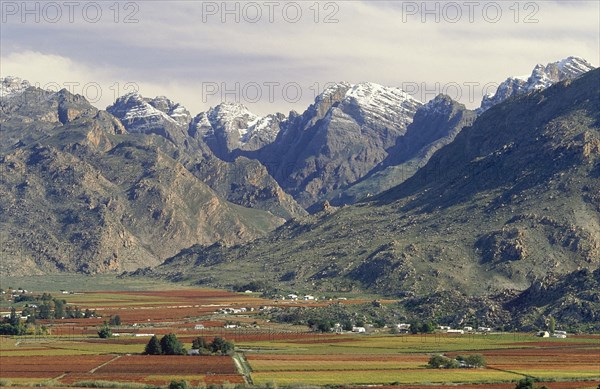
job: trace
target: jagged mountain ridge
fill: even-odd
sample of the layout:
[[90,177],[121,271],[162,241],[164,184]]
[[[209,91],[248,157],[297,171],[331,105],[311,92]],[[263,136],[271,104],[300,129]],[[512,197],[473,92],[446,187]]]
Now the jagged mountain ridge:
[[[388,295],[442,295],[450,289],[470,298],[494,299],[505,291],[524,290],[549,274],[561,277],[582,268],[596,270],[600,264],[600,72],[595,70],[575,79],[500,104],[487,111],[457,135],[453,142],[437,151],[425,166],[404,183],[367,201],[338,209],[330,208],[309,217],[289,222],[267,236],[235,247],[197,246],[183,252],[153,270],[139,273],[218,286],[235,285],[238,281],[233,274],[246,274],[244,281],[259,280],[290,290],[308,291],[365,290]],[[436,317],[452,314],[453,299],[434,300]],[[517,310],[512,312],[520,317],[496,316],[499,325],[505,320],[536,320]],[[506,297],[495,300],[506,304]]]
[[[279,185],[306,209],[316,209],[321,201],[326,200],[339,205],[354,202],[366,196],[377,194],[404,181],[425,164],[435,150],[451,141],[465,124],[460,124],[437,134],[430,132],[430,139],[422,136],[420,145],[408,140],[400,142],[415,113],[421,104],[399,89],[369,83],[351,84],[342,82],[328,87],[302,115],[292,112],[287,117],[280,113],[259,117],[239,103],[223,103],[195,116],[189,125],[189,136],[205,144],[220,159],[233,162],[239,155],[261,162]],[[546,66],[537,65],[528,79],[510,78],[500,85],[495,95],[484,97],[479,113],[510,97],[548,87],[555,82],[575,77],[594,67],[579,57],[569,57]],[[409,143],[419,150],[411,149],[407,158],[406,147]]]
[[229,203],[177,161],[180,152],[173,143],[161,136],[128,133],[119,120],[105,111],[99,111],[82,97],[63,90],[55,93],[29,87],[1,100],[0,123],[2,130],[0,144],[0,225],[3,235],[1,270],[5,274],[17,275],[62,271],[91,273],[132,270],[142,266],[154,265],[185,248],[201,242],[231,244],[254,238],[280,225],[284,220],[267,212],[245,208]]
[[353,84],[339,83],[326,89],[302,115],[292,113],[287,121],[287,125],[272,143],[255,152],[240,152],[239,154],[260,160],[269,170],[271,174],[288,193],[292,194],[301,205],[308,207],[328,197],[334,191],[357,181],[387,157],[387,152],[406,131],[406,127],[412,120],[412,116],[422,104],[397,88],[390,88],[371,83]]
[[433,154],[442,147],[452,142],[458,133],[466,126],[471,125],[477,116],[475,112],[467,109],[464,105],[457,103],[448,96],[439,95],[416,111],[412,124],[408,125],[406,134],[397,140],[396,144],[388,152],[388,157],[366,175],[355,183],[346,188],[338,195],[331,198],[330,203],[337,206],[354,203],[359,200],[375,195],[400,184],[413,175],[422,167],[426,165]]
[[512,97],[546,88],[557,82],[575,78],[595,68],[590,62],[578,57],[573,56],[545,65],[539,64],[535,66],[530,76],[520,77],[510,77],[500,84],[494,95],[484,96],[479,111],[480,113],[505,100]]
[[166,97],[146,98],[136,93],[130,93],[120,98],[111,106],[106,109],[120,120],[130,133],[154,134],[164,137],[173,143],[180,150],[177,159],[189,170],[224,198],[241,206],[269,211],[274,215],[287,219],[303,215],[307,213],[294,200],[291,196],[284,192],[258,161],[250,161],[244,158],[233,159],[226,161],[215,156],[212,147],[205,143],[205,138],[197,134],[196,118],[192,120],[188,110],[180,104],[173,102]]
[[280,129],[282,122],[287,118],[282,114],[274,114],[261,117],[254,114],[241,104],[233,103],[222,103],[217,106],[197,115],[191,123],[189,132],[191,136],[200,138],[206,143],[216,155],[223,159],[228,159],[233,150],[256,150],[274,141]]
[[117,99],[115,103],[107,108],[107,111],[119,119],[130,133],[154,134],[162,136],[178,145],[182,145],[187,135],[187,127],[191,119],[189,112],[182,106],[171,101],[164,97],[158,97],[154,99],[148,99],[143,97],[137,93],[130,93]]

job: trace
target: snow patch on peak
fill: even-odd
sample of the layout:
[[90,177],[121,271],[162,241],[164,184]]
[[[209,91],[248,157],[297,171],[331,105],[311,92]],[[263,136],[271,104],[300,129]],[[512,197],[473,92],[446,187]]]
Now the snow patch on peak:
[[355,100],[357,104],[363,107],[372,107],[376,108],[385,105],[393,105],[399,102],[412,100],[417,101],[401,89],[393,87],[387,87],[374,83],[366,82],[352,85],[346,94],[346,98]]
[[196,133],[206,139],[217,137],[224,137],[229,145],[231,149],[243,147],[255,139],[254,143],[270,143],[275,139],[280,129],[278,125],[280,121],[277,115],[270,115],[263,117],[257,115],[253,113],[244,105],[239,103],[223,102],[215,107],[211,108],[206,112],[200,114],[195,117],[191,125]]
[[4,78],[0,78],[0,99],[9,98],[22,94],[27,88],[31,87],[31,84],[26,80],[24,80],[18,77],[8,76]]
[[332,96],[341,91],[343,93],[352,87],[352,85],[348,83],[344,82],[338,83],[331,83],[327,84],[322,93],[317,96],[315,100],[317,103],[331,99]]
[[238,103],[227,102],[223,102],[215,107],[209,109],[208,113],[208,117],[212,120],[218,121],[224,124],[230,124],[238,119],[243,118],[250,121],[254,120],[259,117],[252,113],[247,107],[242,104]]
[[342,101],[343,109],[351,114],[359,122],[381,127],[403,127],[412,122],[412,118],[417,109],[423,104],[411,96],[400,88],[383,86],[379,84],[367,82],[351,85]]
[[509,98],[523,94],[547,88],[555,83],[574,78],[595,68],[591,63],[579,57],[572,56],[546,65],[539,64],[535,66],[530,76],[526,77],[510,77],[500,84],[495,94],[483,96],[481,107],[478,111],[481,113],[495,105]]
[[444,94],[440,94],[428,102],[423,106],[423,109],[433,112],[446,112],[452,109],[453,102],[452,98]]
[[187,125],[192,118],[186,108],[178,103],[173,102],[165,96],[158,96],[153,99],[145,98],[140,94],[136,92],[131,92],[118,98],[112,106],[108,108],[108,111],[114,114],[122,120],[129,121],[143,119],[164,120],[181,125]]

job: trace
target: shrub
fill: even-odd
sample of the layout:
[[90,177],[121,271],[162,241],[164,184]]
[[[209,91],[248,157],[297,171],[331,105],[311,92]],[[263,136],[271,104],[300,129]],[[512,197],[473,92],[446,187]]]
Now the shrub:
[[98,332],[98,336],[101,338],[109,338],[112,336],[112,332],[110,328],[107,326],[103,326]]
[[168,387],[168,389],[188,389],[188,384],[187,382],[183,380],[178,380],[180,381],[171,381]]

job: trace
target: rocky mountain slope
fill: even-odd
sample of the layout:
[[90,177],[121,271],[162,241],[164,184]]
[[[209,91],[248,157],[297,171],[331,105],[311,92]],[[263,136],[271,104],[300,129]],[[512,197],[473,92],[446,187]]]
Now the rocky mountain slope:
[[418,169],[426,165],[433,154],[442,147],[452,142],[458,133],[466,126],[471,125],[477,116],[475,112],[467,109],[461,104],[444,95],[440,95],[421,107],[415,113],[412,123],[408,125],[406,134],[398,139],[395,145],[388,150],[388,157],[365,176],[330,199],[331,204],[336,205],[352,204],[359,200],[378,194],[402,183],[416,173]]
[[254,114],[241,104],[229,103],[223,103],[217,106],[197,115],[190,125],[190,135],[203,140],[217,156],[226,160],[234,150],[256,150],[274,141],[280,129],[281,122],[285,120],[284,115],[280,114],[269,115],[265,117],[260,117]]
[[[294,217],[305,215],[306,211],[289,195],[285,193],[260,162],[243,158],[231,158],[228,162],[220,158],[214,152],[227,155],[215,146],[219,143],[214,139],[207,136],[208,126],[217,138],[221,139],[218,134],[229,134],[239,129],[232,123],[239,125],[249,117],[242,113],[242,108],[251,115],[245,108],[227,104],[223,104],[209,112],[208,116],[214,120],[203,127],[201,118],[207,114],[201,114],[192,120],[188,110],[178,103],[173,102],[165,97],[145,98],[138,94],[132,93],[120,98],[107,110],[122,122],[127,131],[131,133],[152,134],[160,135],[173,143],[177,148],[177,160],[201,180],[207,184],[221,196],[231,202],[246,207],[268,211],[287,220]],[[264,132],[253,127],[245,145],[257,145]],[[262,122],[255,116],[251,116],[257,124],[269,122],[269,117]],[[218,143],[208,144],[212,139]],[[217,111],[223,114],[212,114]],[[225,128],[219,125],[230,126]]]
[[[315,215],[289,222],[265,237],[234,247],[196,246],[183,252],[146,274],[223,286],[238,283],[238,274],[245,274],[244,281],[259,280],[289,290],[306,291],[367,290],[388,295],[430,297],[437,317],[452,313],[456,300],[446,297],[450,291],[481,301],[481,307],[491,307],[486,302],[489,298],[501,304],[509,303],[514,290],[524,290],[551,274],[559,279],[580,269],[596,270],[600,262],[600,69],[540,91],[501,103],[485,112],[469,127],[465,127],[452,142],[435,153],[426,165],[404,183],[357,205],[337,209],[330,207]],[[493,319],[502,323],[502,314]]]
[[371,83],[365,83],[353,85],[341,83],[330,87],[317,97],[314,103],[301,115],[292,113],[274,141],[257,151],[237,153],[261,161],[280,185],[304,207],[308,207],[323,199],[327,199],[330,193],[357,181],[388,156],[387,150],[394,146],[398,138],[406,133],[406,128],[411,122],[416,111],[422,104],[397,88],[390,88]]
[[[93,273],[99,272],[132,270],[142,266],[154,265],[192,245],[213,243],[234,244],[260,236],[281,224],[284,220],[268,212],[241,207],[227,201],[186,168],[179,160],[181,153],[169,137],[128,132],[117,118],[92,106],[81,96],[71,94],[65,90],[55,93],[29,87],[3,96],[0,102],[0,172],[0,230],[2,234],[0,271],[13,275],[61,271]],[[154,102],[159,109],[171,109]],[[137,99],[136,105],[148,108]],[[161,114],[156,115],[171,122]]]
[[565,59],[552,63],[550,63],[545,66],[541,64],[536,65],[529,77],[510,77],[500,84],[494,95],[484,96],[479,111],[482,112],[503,101],[509,98],[539,90],[547,88],[557,82],[575,78],[594,69],[594,66],[584,59],[572,56]]
[[154,99],[147,99],[136,93],[131,93],[119,98],[113,105],[107,107],[107,111],[119,119],[130,133],[155,134],[162,136],[178,145],[183,144],[187,134],[187,127],[191,118],[189,112],[182,106],[171,101],[165,97],[158,97]]

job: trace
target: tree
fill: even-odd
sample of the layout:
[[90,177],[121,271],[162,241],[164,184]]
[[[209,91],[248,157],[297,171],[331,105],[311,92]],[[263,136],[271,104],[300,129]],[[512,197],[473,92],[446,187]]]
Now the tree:
[[435,355],[430,358],[428,365],[431,368],[440,368],[444,367],[448,359],[448,358],[441,355]]
[[431,322],[425,322],[423,323],[422,324],[420,330],[423,333],[432,333],[435,329],[435,327],[433,323]]
[[64,308],[65,302],[64,300],[55,300],[54,303],[54,318],[57,319],[61,319],[65,316],[65,312]]
[[121,319],[119,315],[114,315],[116,316],[111,316],[109,320],[110,325],[116,326],[120,326],[121,324]]
[[486,364],[484,357],[480,354],[474,354],[468,356],[464,358],[464,362],[469,366],[474,367],[484,367]]
[[49,303],[48,302],[44,302],[39,308],[39,312],[38,314],[40,319],[50,319],[51,317],[51,308]]
[[554,333],[555,331],[556,325],[556,321],[553,316],[550,316],[548,320],[548,329],[550,333]]
[[214,353],[219,353],[224,355],[230,353],[234,348],[234,344],[220,337],[215,337],[211,343],[209,345],[209,350]]
[[200,350],[201,349],[208,349],[208,345],[206,341],[203,337],[196,337],[192,342],[192,348]]
[[161,350],[164,355],[182,355],[186,352],[181,342],[178,340],[176,334],[171,333],[164,336],[160,341]]
[[168,389],[186,389],[188,388],[188,384],[186,381],[182,380],[178,381],[171,381],[168,387]]
[[98,331],[98,336],[101,338],[108,338],[112,337],[112,331],[109,327],[105,325]]
[[145,348],[144,354],[149,355],[161,355],[162,353],[161,343],[156,335],[153,335],[147,344]]
[[332,328],[332,323],[326,320],[322,320],[317,323],[317,330],[324,333],[326,332],[330,332]]
[[455,369],[460,367],[459,360],[446,357],[442,355],[435,355],[430,358],[428,363],[428,367],[433,368]]
[[536,382],[533,378],[529,377],[520,380],[517,384],[515,388],[516,389],[549,389],[545,386],[544,386],[536,388],[534,387],[534,383]]
[[9,319],[9,324],[13,325],[14,326],[18,326],[20,323],[20,319],[18,316],[14,307],[11,307],[11,309]]

